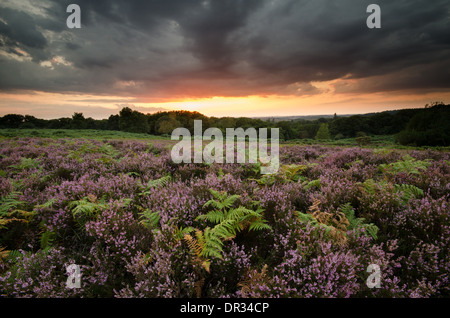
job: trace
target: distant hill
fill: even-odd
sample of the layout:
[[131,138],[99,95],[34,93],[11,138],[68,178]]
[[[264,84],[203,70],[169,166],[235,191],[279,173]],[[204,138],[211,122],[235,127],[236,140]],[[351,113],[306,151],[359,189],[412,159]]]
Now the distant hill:
[[[284,121],[314,121],[322,118],[327,119],[333,119],[335,115],[333,114],[328,114],[326,115],[310,115],[288,116],[277,116],[255,117],[250,117],[252,118],[270,122],[275,122],[273,123]],[[365,113],[355,114],[337,114],[336,117],[348,117],[355,116],[370,117],[374,115],[381,114],[385,114],[394,115],[402,110],[416,110],[416,108],[407,108],[409,109],[394,110],[390,110],[378,112]]]
[[[303,120],[308,121],[312,121],[317,120],[321,118],[325,118],[329,119],[334,117],[334,115],[307,115],[305,116],[279,116],[259,117],[251,117],[254,119],[259,119],[265,121],[271,122],[292,121],[301,121]],[[344,117],[351,116],[353,115],[339,115],[339,117]]]

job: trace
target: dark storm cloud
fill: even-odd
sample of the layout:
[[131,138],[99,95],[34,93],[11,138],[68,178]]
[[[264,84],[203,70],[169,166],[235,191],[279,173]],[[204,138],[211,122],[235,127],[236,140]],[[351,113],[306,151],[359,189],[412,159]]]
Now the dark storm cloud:
[[[448,0],[377,1],[382,10],[382,29],[368,29],[366,25],[366,7],[374,1],[348,0],[333,1],[319,0],[172,0],[168,1],[82,0],[46,0],[38,13],[11,6],[0,9],[0,47],[7,55],[0,55],[0,89],[36,89],[48,91],[70,91],[103,94],[128,95],[151,98],[266,95],[313,94],[321,92],[309,82],[333,80],[339,78],[360,79],[360,84],[336,87],[341,92],[368,92],[394,90],[446,89],[449,81],[450,46],[448,35],[450,25]],[[81,6],[82,29],[67,29],[65,25],[67,5],[74,2]]]
[[[249,42],[259,38],[257,49],[248,51],[250,56],[248,60],[256,68],[268,74],[278,74],[288,83],[296,81],[312,81],[329,80],[349,75],[353,78],[358,78],[389,73],[413,65],[422,63],[439,62],[441,58],[449,59],[449,41],[441,36],[448,28],[448,5],[444,1],[433,3],[433,7],[425,11],[425,20],[420,20],[420,12],[425,8],[429,8],[431,4],[416,0],[414,6],[400,1],[382,4],[382,29],[368,30],[365,21],[367,14],[362,14],[368,4],[363,1],[336,1],[330,2],[318,1],[311,5],[311,1],[293,1],[289,11],[282,17],[274,18],[272,10],[261,16],[263,20],[273,19],[270,24],[255,23],[254,30],[249,37]],[[432,15],[436,19],[429,19]],[[304,12],[309,9],[308,14]]]
[[43,48],[48,44],[45,38],[40,32],[35,29],[35,21],[30,15],[23,12],[18,11],[5,8],[2,11],[1,16],[5,22],[0,22],[0,33],[3,37],[8,39],[8,42],[13,43],[21,43],[28,47],[33,48]]

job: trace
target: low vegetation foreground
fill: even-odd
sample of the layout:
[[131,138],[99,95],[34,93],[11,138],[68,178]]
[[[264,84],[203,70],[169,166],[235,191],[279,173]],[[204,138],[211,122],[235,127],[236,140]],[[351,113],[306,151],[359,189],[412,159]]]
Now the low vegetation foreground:
[[[319,145],[285,145],[280,148],[280,168],[276,174],[262,175],[258,164],[174,164],[170,157],[170,148],[165,140],[93,139],[20,137],[0,139],[0,296],[7,297],[449,297],[449,223],[450,155],[448,151],[426,150],[374,149]],[[67,288],[69,264],[79,265],[81,275],[79,288]],[[379,266],[378,286],[371,284],[369,268],[372,263]]]

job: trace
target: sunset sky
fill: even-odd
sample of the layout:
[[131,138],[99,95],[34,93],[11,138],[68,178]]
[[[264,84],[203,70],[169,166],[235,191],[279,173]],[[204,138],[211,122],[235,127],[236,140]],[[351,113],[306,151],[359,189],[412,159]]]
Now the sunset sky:
[[[450,102],[450,2],[446,0],[383,0],[145,0],[140,1],[108,0],[0,0],[0,116],[11,113],[33,115],[40,118],[70,117],[74,112],[82,112],[86,117],[105,118],[126,106],[145,113],[163,110],[192,110],[211,116],[271,116],[364,113],[423,106],[434,101]],[[381,7],[381,29],[368,29],[366,7],[373,2]],[[81,7],[81,29],[68,29],[66,8],[73,2]]]

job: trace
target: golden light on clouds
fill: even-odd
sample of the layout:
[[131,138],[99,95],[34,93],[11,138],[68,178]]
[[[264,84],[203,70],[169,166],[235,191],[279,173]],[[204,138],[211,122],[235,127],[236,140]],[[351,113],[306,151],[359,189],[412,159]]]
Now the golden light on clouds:
[[133,97],[92,95],[86,94],[52,93],[32,91],[17,93],[0,93],[0,115],[11,113],[27,114],[46,119],[72,116],[73,112],[81,112],[87,117],[92,117],[97,119],[106,118],[119,112],[122,107],[129,107],[144,113],[153,113],[157,111],[183,110],[196,111],[208,116],[223,117],[261,117],[290,116],[343,114],[358,114],[405,108],[416,108],[435,101],[442,101],[446,103],[450,102],[450,93],[434,93],[408,94],[399,92],[393,93],[384,92],[367,94],[353,93],[336,93],[335,85],[343,85],[341,80],[310,83],[322,93],[303,96],[275,96],[221,97],[175,100],[162,100],[158,102],[143,102]]

